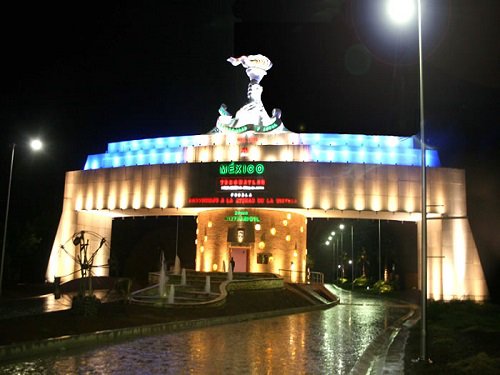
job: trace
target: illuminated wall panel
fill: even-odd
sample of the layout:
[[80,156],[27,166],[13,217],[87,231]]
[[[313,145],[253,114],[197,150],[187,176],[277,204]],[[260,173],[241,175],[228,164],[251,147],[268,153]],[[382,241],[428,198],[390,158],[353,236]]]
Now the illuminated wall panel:
[[[125,166],[196,162],[229,161],[241,160],[240,144],[250,145],[255,144],[260,146],[258,151],[253,147],[251,160],[282,161],[307,161],[345,163],[419,166],[421,161],[419,143],[412,138],[404,137],[337,134],[316,134],[278,133],[276,134],[255,134],[251,137],[233,134],[215,134],[149,139],[110,143],[106,153],[88,156],[84,169],[116,168]],[[431,167],[436,167],[441,164],[436,150],[426,150],[427,163]],[[226,146],[226,152],[219,151],[221,144]]]

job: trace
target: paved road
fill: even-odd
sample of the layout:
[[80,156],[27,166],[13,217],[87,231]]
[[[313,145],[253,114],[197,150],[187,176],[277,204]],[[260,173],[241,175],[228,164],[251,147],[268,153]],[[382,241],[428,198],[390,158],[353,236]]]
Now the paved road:
[[375,298],[353,297],[347,292],[341,292],[341,304],[325,311],[319,311],[219,326],[142,338],[123,343],[100,347],[90,350],[61,354],[0,366],[0,374],[195,374],[345,374],[350,372],[372,341],[396,320],[408,312],[409,306],[394,304]]

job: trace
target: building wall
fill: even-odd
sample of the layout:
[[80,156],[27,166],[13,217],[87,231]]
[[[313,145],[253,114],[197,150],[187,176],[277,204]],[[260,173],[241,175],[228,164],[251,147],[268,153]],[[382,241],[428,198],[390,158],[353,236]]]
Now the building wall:
[[[235,209],[207,210],[199,214],[197,220],[197,235],[196,270],[205,272],[219,270],[226,271],[230,261],[232,247],[242,247],[248,249],[247,272],[268,272],[280,274],[294,281],[306,281],[306,262],[307,218],[301,214],[283,211],[249,208],[237,208]],[[238,228],[244,230],[245,236],[243,242],[239,243],[232,233],[236,234]],[[241,220],[245,217],[259,220],[247,222]],[[228,218],[241,218],[237,221],[227,220]],[[248,213],[248,215],[236,215],[241,212]]]
[[[217,190],[217,163],[191,163],[114,168],[67,172],[63,209],[46,276],[48,280],[71,273],[75,263],[59,249],[76,231],[89,230],[96,232],[110,240],[112,218],[124,216],[200,215],[200,220],[205,220],[205,214],[239,209],[236,203],[230,208],[220,204],[203,204],[196,206],[188,203],[189,197],[202,194],[217,198],[227,193]],[[259,211],[264,225],[278,225],[279,215],[289,214],[305,217],[357,218],[414,221],[420,221],[420,167],[373,164],[320,163],[308,162],[273,162],[266,164],[266,194],[292,197],[295,203],[269,206],[263,205],[247,208]],[[464,170],[444,168],[428,168],[428,232],[428,285],[429,297],[437,299],[463,298],[484,299],[489,294],[477,250],[467,218]],[[216,264],[220,267],[227,263],[224,236],[221,231],[208,246],[212,249],[218,249],[203,259],[197,257],[197,267],[205,269]],[[280,233],[268,246],[273,252],[274,271],[288,268],[292,261],[288,247]],[[297,239],[303,238],[296,233],[298,225],[293,218],[287,230],[293,229]],[[297,245],[300,252],[307,245],[298,239]],[[251,272],[257,272],[266,267],[252,265]],[[255,257],[255,242],[250,249],[250,257]],[[204,223],[199,223],[198,246],[201,246],[199,237]],[[302,260],[295,266],[302,270],[304,266]],[[102,256],[105,260],[110,255],[103,252]],[[275,256],[284,249],[289,252]],[[226,230],[218,227],[212,230]]]

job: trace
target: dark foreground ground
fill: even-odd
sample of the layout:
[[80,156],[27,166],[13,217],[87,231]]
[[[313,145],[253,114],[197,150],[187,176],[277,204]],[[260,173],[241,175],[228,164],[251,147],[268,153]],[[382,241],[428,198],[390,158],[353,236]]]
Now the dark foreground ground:
[[429,303],[427,313],[428,319],[427,338],[427,349],[428,357],[432,363],[414,360],[419,358],[421,341],[420,336],[421,326],[419,321],[412,330],[406,347],[405,358],[405,374],[462,374],[479,375],[500,374],[500,305],[488,303],[482,304],[465,301],[454,301],[446,303],[436,302]]
[[[225,305],[217,308],[162,309],[135,305],[119,302],[102,304],[96,316],[78,316],[69,310],[0,320],[0,346],[27,341],[106,330],[168,322],[181,321],[227,316],[310,306],[310,302],[288,289],[273,290],[239,291],[229,294]],[[405,374],[500,374],[500,305],[488,303],[483,304],[456,301],[445,303],[431,301],[428,305],[427,351],[432,364],[427,361],[418,361],[420,350],[420,321],[411,330],[405,351]],[[3,303],[13,297],[27,297],[34,294],[42,294],[48,290],[37,290],[32,288],[27,291],[23,289],[8,292],[4,294]],[[419,299],[412,295],[394,293],[386,297],[406,300],[414,303]]]
[[286,309],[311,305],[306,299],[286,289],[273,290],[240,291],[229,294],[226,302],[222,307],[188,308],[159,308],[135,305],[122,302],[105,303],[100,305],[97,315],[93,316],[80,316],[69,310],[5,319],[0,319],[0,345],[4,345],[67,335],[72,335],[121,328],[176,321],[208,318]]

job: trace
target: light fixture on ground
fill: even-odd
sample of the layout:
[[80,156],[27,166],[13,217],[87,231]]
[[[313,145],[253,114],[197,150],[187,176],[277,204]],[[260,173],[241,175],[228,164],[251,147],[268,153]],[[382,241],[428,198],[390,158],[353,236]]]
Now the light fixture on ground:
[[[0,263],[0,296],[2,295],[3,279],[3,275],[5,255],[7,238],[10,201],[12,181],[14,161],[16,144],[13,142],[11,149],[11,156],[9,177],[7,193],[6,208],[5,215],[4,228],[2,242],[2,249]],[[30,146],[33,151],[37,151],[41,150],[43,146],[42,142],[38,139],[35,139],[30,142]]]
[[[424,105],[423,74],[422,37],[422,11],[421,0],[416,0],[417,6],[417,18],[419,77],[419,106],[420,128],[421,168],[421,239],[421,267],[420,271],[421,285],[421,333],[420,360],[424,361],[428,361],[427,348],[427,251],[427,214],[426,163],[425,128]],[[388,14],[393,22],[400,25],[406,23],[413,17],[415,6],[415,0],[388,0],[386,4]]]

